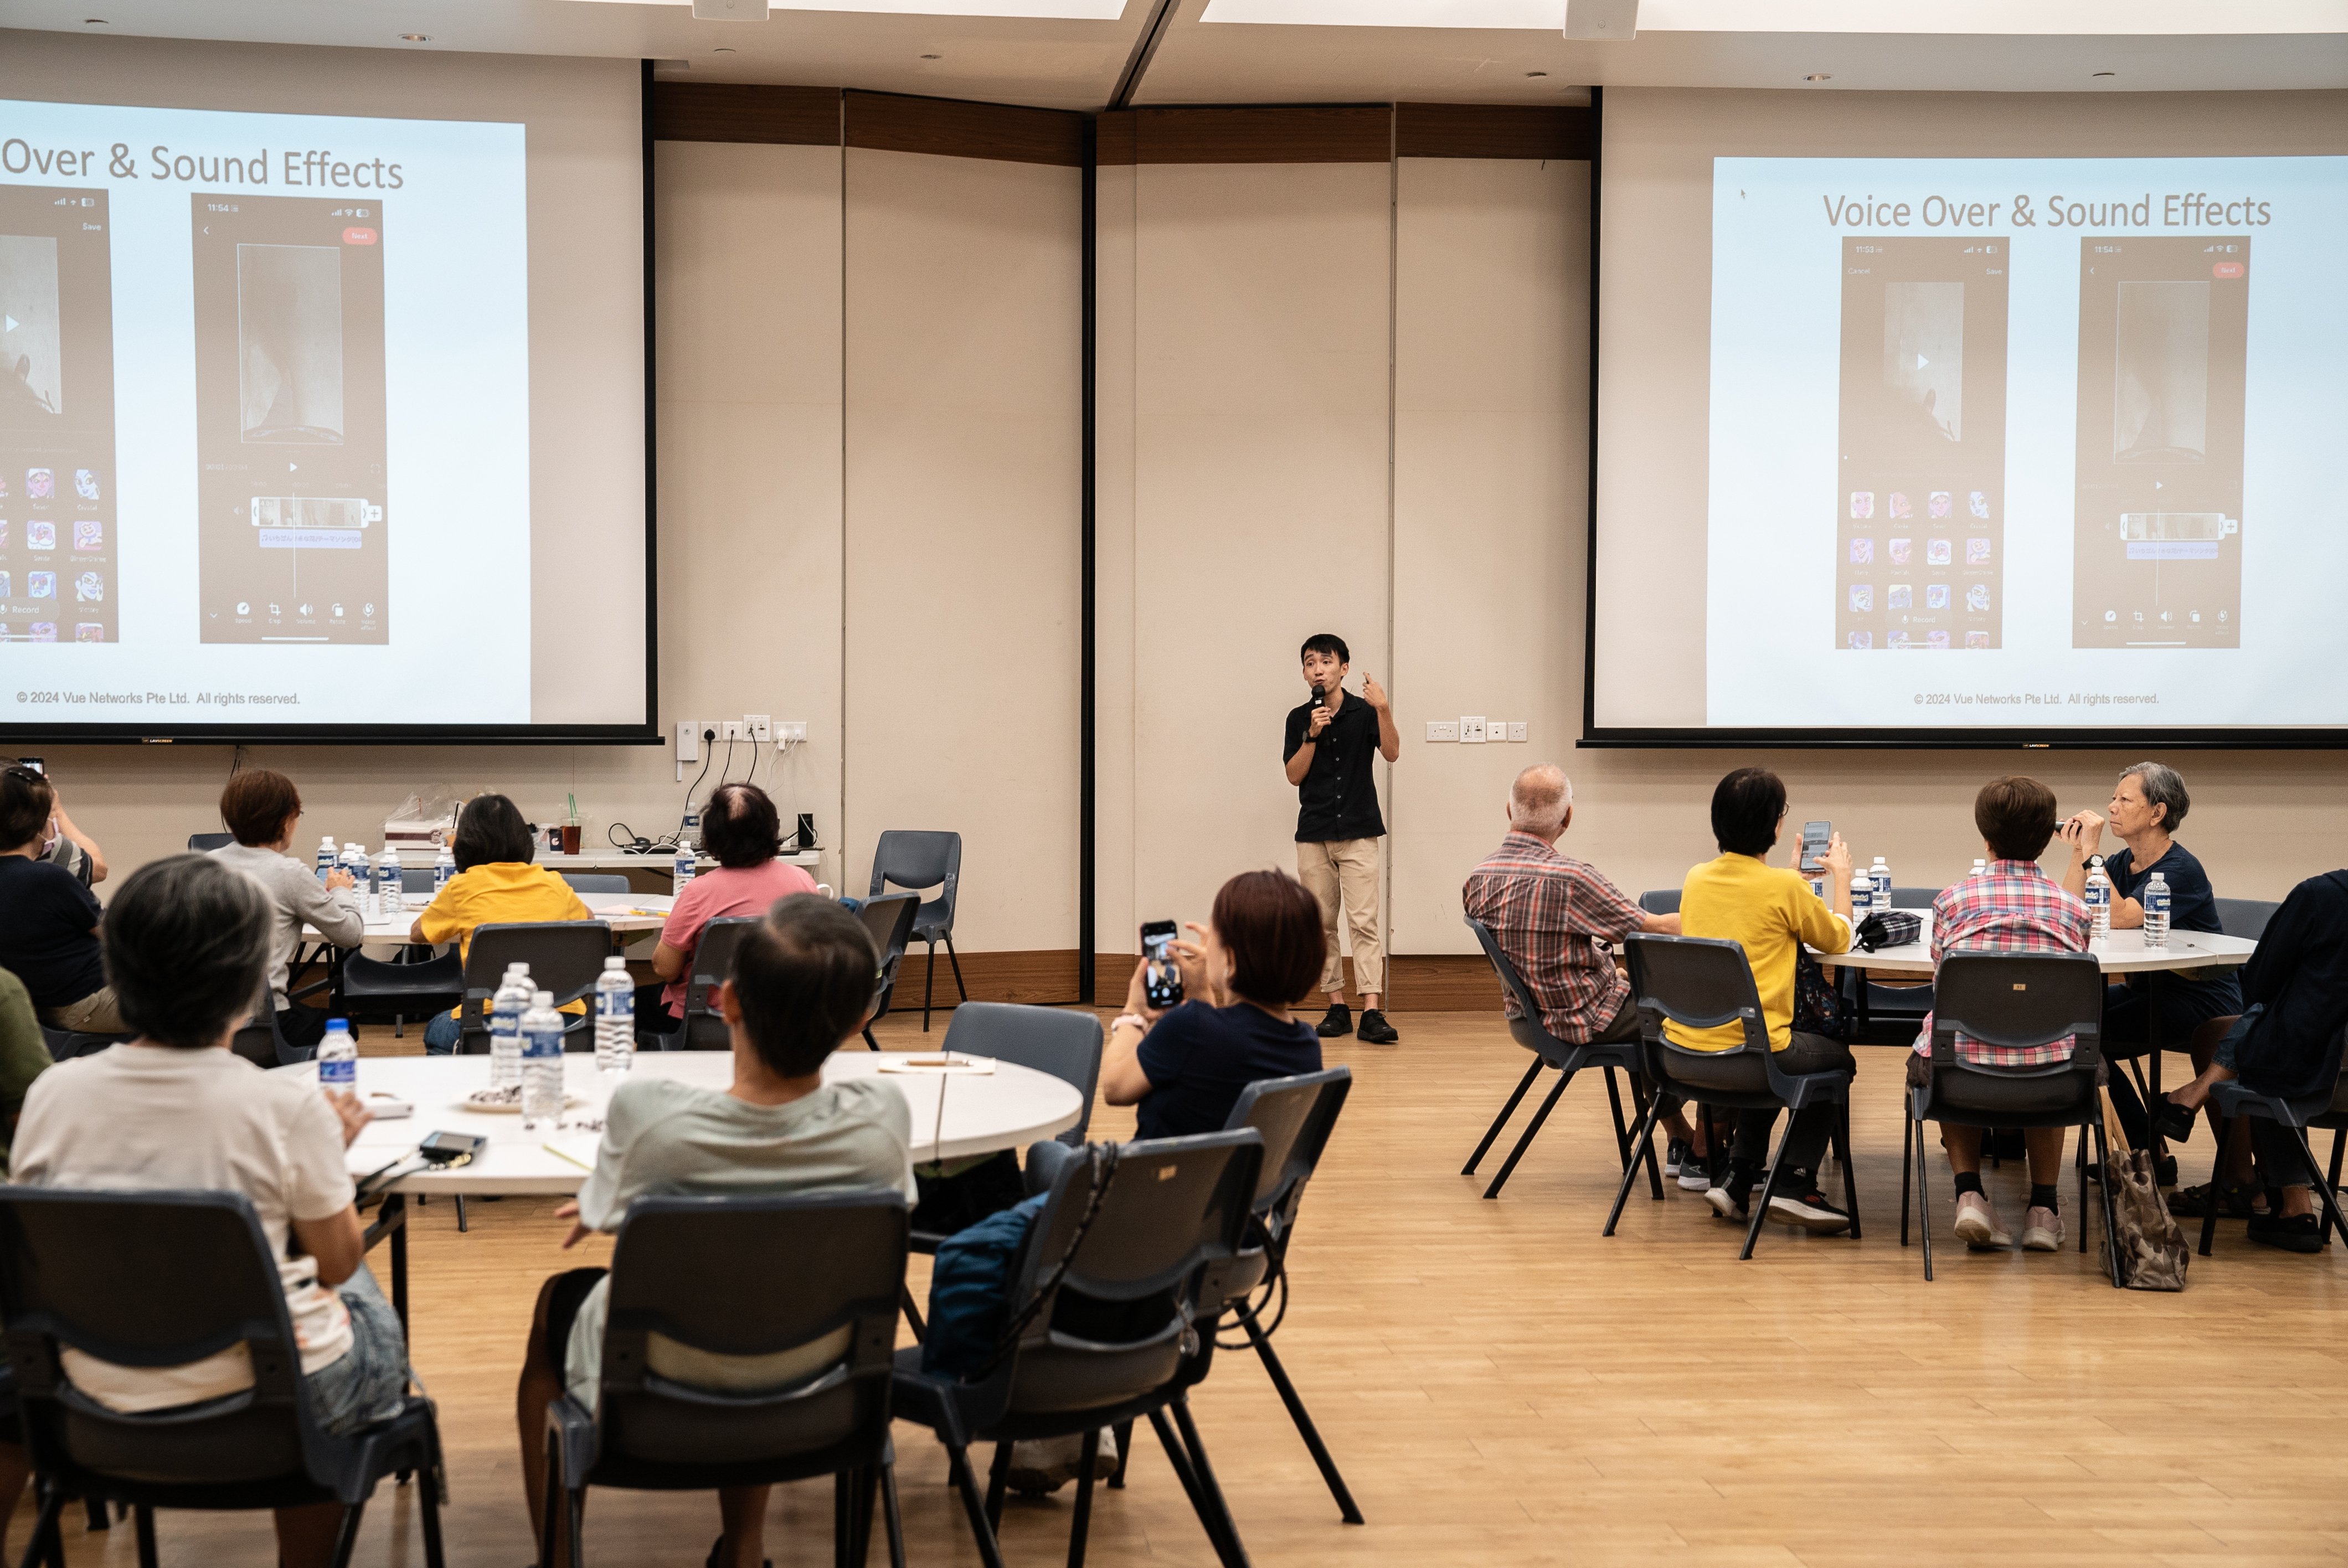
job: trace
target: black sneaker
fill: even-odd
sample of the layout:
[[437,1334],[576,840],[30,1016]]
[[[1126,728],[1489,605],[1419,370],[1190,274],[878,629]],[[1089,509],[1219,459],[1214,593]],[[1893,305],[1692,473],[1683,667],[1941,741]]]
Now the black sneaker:
[[1814,1182],[1806,1179],[1788,1184],[1768,1198],[1770,1217],[1818,1234],[1835,1234],[1849,1229],[1850,1216],[1829,1203],[1818,1189]]
[[1353,1033],[1353,1024],[1349,1009],[1344,1003],[1333,1003],[1321,1021],[1315,1028],[1316,1034],[1323,1038],[1335,1038]]
[[1398,1033],[1377,1009],[1366,1009],[1363,1014],[1355,1037],[1366,1043],[1380,1045],[1395,1044],[1399,1039]]
[[1729,1163],[1722,1173],[1716,1168],[1711,1183],[1705,1193],[1705,1200],[1718,1216],[1725,1219],[1745,1220],[1750,1217],[1750,1193],[1757,1173],[1750,1168]]
[[2247,1231],[2251,1241],[2297,1254],[2314,1254],[2324,1250],[2321,1219],[2314,1213],[2291,1217],[2255,1215],[2249,1221]]
[[1663,1165],[1663,1174],[1675,1177],[1679,1175],[1684,1163],[1689,1160],[1692,1145],[1689,1140],[1673,1138],[1669,1140]]

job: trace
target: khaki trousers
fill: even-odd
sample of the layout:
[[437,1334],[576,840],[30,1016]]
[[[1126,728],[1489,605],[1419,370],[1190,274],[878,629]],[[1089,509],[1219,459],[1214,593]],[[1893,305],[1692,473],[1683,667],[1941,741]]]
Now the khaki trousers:
[[41,1020],[51,1027],[73,1032],[104,1034],[129,1032],[119,1013],[113,989],[110,985],[63,1007],[43,1009]]
[[1341,904],[1351,933],[1354,991],[1385,999],[1382,903],[1382,839],[1366,838],[1344,841],[1297,843],[1298,876],[1321,907],[1326,953],[1321,989],[1335,998],[1344,992],[1343,969],[1337,932]]

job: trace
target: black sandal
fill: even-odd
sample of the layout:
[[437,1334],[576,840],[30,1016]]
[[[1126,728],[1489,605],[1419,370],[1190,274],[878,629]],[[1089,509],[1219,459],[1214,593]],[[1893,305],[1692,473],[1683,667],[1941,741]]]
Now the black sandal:
[[[705,1568],[720,1568],[720,1556],[724,1550],[726,1538],[722,1532],[714,1543],[705,1563]],[[763,1568],[773,1568],[772,1559],[765,1559],[763,1563]]]
[[2189,1141],[2199,1117],[2197,1112],[2164,1096],[2152,1107],[2154,1129],[2167,1141],[2179,1143]]

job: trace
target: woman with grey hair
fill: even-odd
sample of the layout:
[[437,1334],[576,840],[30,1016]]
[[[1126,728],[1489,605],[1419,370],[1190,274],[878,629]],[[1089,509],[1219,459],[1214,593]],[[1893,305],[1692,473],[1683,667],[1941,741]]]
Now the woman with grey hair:
[[[2116,929],[2139,928],[2143,923],[2142,889],[2154,873],[2161,875],[2170,892],[2172,929],[2214,933],[2222,931],[2212,886],[2199,861],[2173,836],[2190,807],[2190,795],[2178,772],[2165,764],[2147,760],[2122,769],[2109,802],[2108,818],[2081,810],[2057,830],[2073,853],[2063,884],[2075,894],[2084,893],[2088,857],[2097,852],[2106,823],[2122,845],[2104,862],[2113,884],[2112,925]],[[2240,1012],[2242,1006],[2238,973],[2229,967],[2135,976],[2107,988],[2104,1036],[2106,1054],[2119,1059],[2149,1051],[2156,1018],[2163,1048],[2182,1050],[2192,1047],[2201,1024]],[[2132,1146],[2148,1147],[2149,1122],[2127,1072],[2114,1072],[2109,1088]],[[2209,1194],[2197,1188],[2177,1199],[2179,1212],[2197,1214]],[[2223,1212],[2248,1214],[2249,1195],[2240,1194]],[[2174,1158],[2161,1160],[2163,1184],[2173,1180]]]

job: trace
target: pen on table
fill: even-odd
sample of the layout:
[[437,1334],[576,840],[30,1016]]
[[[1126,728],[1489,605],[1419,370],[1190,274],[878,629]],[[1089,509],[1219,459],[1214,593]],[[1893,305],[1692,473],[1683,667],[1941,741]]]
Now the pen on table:
[[582,1170],[592,1173],[593,1166],[550,1143],[541,1145],[548,1152]]

